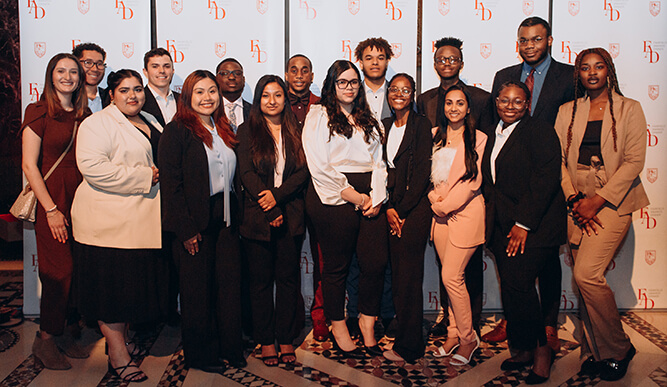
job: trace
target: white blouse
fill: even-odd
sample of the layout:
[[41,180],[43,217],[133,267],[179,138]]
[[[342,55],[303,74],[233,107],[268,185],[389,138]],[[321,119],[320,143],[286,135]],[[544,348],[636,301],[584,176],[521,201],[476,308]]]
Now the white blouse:
[[403,139],[407,125],[400,126],[396,126],[396,123],[394,122],[389,133],[387,140],[387,163],[389,168],[395,168],[393,161],[399,149]]
[[223,192],[224,198],[224,219],[227,226],[231,225],[230,193],[233,189],[233,182],[236,166],[236,156],[233,150],[228,147],[219,135],[215,128],[209,131],[213,136],[212,149],[203,144],[206,152],[209,169],[210,196]]
[[371,139],[370,145],[364,141],[364,133],[354,129],[351,139],[337,134],[330,136],[326,109],[321,105],[312,105],[305,120],[302,135],[303,146],[314,187],[322,203],[326,205],[341,205],[347,203],[341,196],[341,192],[351,186],[343,173],[357,173],[372,172],[370,196],[374,207],[386,200],[386,184],[387,176],[386,165],[382,157],[382,147],[379,139]]

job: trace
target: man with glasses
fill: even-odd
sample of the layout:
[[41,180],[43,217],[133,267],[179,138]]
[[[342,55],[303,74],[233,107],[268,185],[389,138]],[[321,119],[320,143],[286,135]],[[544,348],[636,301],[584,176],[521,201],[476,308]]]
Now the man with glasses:
[[251,104],[241,98],[245,84],[245,79],[242,66],[239,61],[234,58],[226,58],[217,65],[216,70],[216,79],[222,94],[225,111],[235,133],[238,127],[248,118],[250,112]]
[[88,98],[88,106],[93,113],[101,110],[110,103],[110,97],[104,88],[98,87],[104,78],[106,66],[105,60],[106,56],[105,50],[95,43],[83,43],[78,45],[73,49],[72,54],[79,60],[83,67],[85,72],[85,88]]
[[[531,17],[522,21],[518,29],[517,41],[520,55],[524,62],[503,69],[497,72],[494,79],[492,91],[492,106],[499,94],[500,86],[509,81],[519,81],[525,83],[532,96],[527,114],[553,126],[560,106],[565,103],[574,99],[573,66],[555,61],[549,53],[553,40],[549,23],[540,17]],[[548,263],[538,275],[539,291],[548,344],[557,354],[560,349],[557,324],[561,293],[561,281],[562,273],[559,259],[548,259]],[[503,319],[494,330],[484,335],[483,340],[493,342],[506,340],[506,323]],[[500,119],[496,109],[492,109],[494,119],[490,128],[494,131]]]
[[[437,126],[439,119],[444,116],[444,103],[446,90],[453,85],[459,85],[463,87],[470,97],[469,105],[470,113],[476,127],[479,128],[481,117],[490,115],[488,108],[490,93],[477,87],[465,85],[459,78],[460,73],[464,66],[462,50],[463,41],[454,37],[445,37],[435,42],[434,67],[440,79],[440,85],[421,94],[417,99],[417,110],[431,121],[432,126]],[[483,286],[483,249],[480,245],[472,255],[465,269],[465,280],[470,299],[473,325],[474,330],[479,334],[482,308]],[[448,334],[447,327],[449,319],[448,312],[449,299],[441,277],[440,269],[440,303],[441,309],[435,324],[431,328],[429,333],[431,337],[442,337]],[[441,262],[436,252],[436,263],[441,270]]]

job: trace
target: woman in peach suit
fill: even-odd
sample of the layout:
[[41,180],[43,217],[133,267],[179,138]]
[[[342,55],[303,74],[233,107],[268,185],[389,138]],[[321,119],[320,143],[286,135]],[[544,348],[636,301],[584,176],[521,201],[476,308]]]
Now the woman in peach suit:
[[481,171],[481,160],[487,138],[485,134],[476,130],[470,116],[469,97],[463,87],[456,85],[449,88],[445,94],[444,117],[439,117],[440,121],[435,134],[431,178],[434,188],[428,195],[434,215],[432,237],[439,256],[442,261],[442,278],[449,297],[449,321],[447,341],[432,354],[436,357],[445,357],[456,351],[449,362],[453,365],[463,365],[468,364],[479,344],[479,339],[473,329],[470,302],[464,279],[464,270],[477,246],[484,243],[484,229],[485,209],[481,189],[482,176]]

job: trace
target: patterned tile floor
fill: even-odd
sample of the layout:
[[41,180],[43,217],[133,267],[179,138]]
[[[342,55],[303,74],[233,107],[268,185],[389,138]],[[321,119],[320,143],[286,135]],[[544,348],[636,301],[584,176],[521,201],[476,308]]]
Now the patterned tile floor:
[[[249,353],[247,367],[243,369],[229,368],[223,375],[207,374],[197,370],[188,370],[184,365],[179,329],[161,326],[140,337],[141,344],[151,349],[149,355],[140,360],[142,368],[150,379],[141,385],[174,386],[315,386],[517,386],[522,384],[530,370],[503,372],[499,367],[501,362],[509,356],[506,343],[493,344],[483,343],[468,366],[451,366],[448,358],[436,359],[429,353],[442,343],[432,340],[427,343],[427,355],[413,364],[389,361],[381,357],[374,357],[361,360],[342,359],[333,349],[330,341],[319,343],[308,334],[297,349],[297,360],[295,364],[269,368],[262,364],[258,350]],[[624,327],[638,351],[627,376],[619,382],[611,383],[579,376],[579,345],[576,339],[580,332],[576,313],[561,313],[560,335],[562,348],[552,369],[551,378],[544,386],[667,386],[667,333],[657,328],[667,326],[667,311],[636,311],[623,314]],[[108,373],[103,339],[91,329],[85,329],[81,341],[91,349],[91,358],[71,361],[74,369],[68,371],[51,371],[35,365],[31,352],[32,341],[39,324],[34,320],[28,319],[20,325],[9,328],[0,327],[0,386],[127,386]],[[20,272],[0,272],[0,305],[20,306],[22,301],[22,280]],[[481,332],[492,329],[499,315],[486,315]],[[384,337],[379,343],[386,346],[390,342]]]

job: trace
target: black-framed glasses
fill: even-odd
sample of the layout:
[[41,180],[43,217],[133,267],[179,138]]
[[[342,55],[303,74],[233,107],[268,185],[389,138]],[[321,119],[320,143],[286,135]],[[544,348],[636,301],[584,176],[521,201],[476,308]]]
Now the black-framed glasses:
[[349,85],[354,89],[358,88],[360,85],[360,80],[358,79],[346,80],[348,79],[337,79],[335,82],[338,88],[341,89],[346,89]]
[[235,77],[239,77],[243,76],[243,71],[241,70],[235,70],[231,71],[222,71],[218,72],[218,74],[224,77],[228,77],[233,74]]
[[435,62],[439,64],[452,64],[452,65],[460,63],[462,61],[461,58],[460,58],[452,56],[448,57],[441,57],[435,58]]
[[104,70],[107,66],[107,64],[101,61],[97,62],[94,61],[90,59],[86,59],[88,60],[84,60],[80,61],[82,64],[84,68],[89,69],[96,65],[97,69]]
[[527,101],[527,100],[523,99],[519,99],[519,98],[512,100],[508,98],[498,98],[496,99],[498,106],[503,107],[507,107],[511,105],[516,108],[520,108],[524,107]]
[[518,39],[518,42],[520,46],[524,46],[528,45],[529,42],[531,42],[536,45],[542,42],[545,38],[544,38],[540,36],[536,36],[531,38],[525,39],[527,38],[522,38]]
[[389,93],[396,94],[401,94],[404,96],[408,96],[414,91],[411,89],[406,87],[401,89],[397,87],[393,86],[388,88]]

